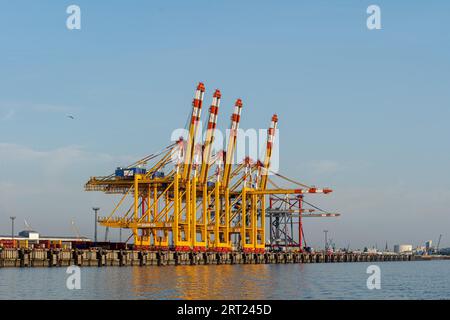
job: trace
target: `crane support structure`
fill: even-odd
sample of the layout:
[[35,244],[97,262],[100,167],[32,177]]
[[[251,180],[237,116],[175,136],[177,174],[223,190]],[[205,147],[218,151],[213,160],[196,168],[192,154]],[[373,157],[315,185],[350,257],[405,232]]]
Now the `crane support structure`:
[[[85,191],[99,191],[117,196],[117,204],[108,216],[99,218],[99,224],[109,228],[131,228],[135,246],[160,250],[191,251],[208,251],[225,252],[236,250],[247,252],[264,252],[272,243],[266,241],[266,216],[274,217],[273,207],[266,208],[266,197],[276,197],[281,198],[290,196],[301,197],[310,194],[329,194],[332,189],[309,186],[296,182],[277,173],[271,175],[270,164],[278,121],[277,115],[272,116],[267,136],[266,151],[263,161],[248,158],[234,160],[243,103],[241,99],[236,100],[232,115],[226,151],[213,152],[213,145],[222,93],[218,90],[215,91],[209,113],[205,142],[195,143],[201,117],[201,111],[205,89],[203,83],[198,84],[194,97],[189,122],[188,136],[180,139],[162,150],[141,159],[129,166],[116,168],[115,173],[107,176],[91,177],[85,186]],[[295,185],[291,188],[281,188],[272,181],[272,177],[281,179]],[[298,217],[303,213],[301,206],[298,210],[285,209],[283,213]],[[274,184],[275,188],[269,188],[268,183]]]

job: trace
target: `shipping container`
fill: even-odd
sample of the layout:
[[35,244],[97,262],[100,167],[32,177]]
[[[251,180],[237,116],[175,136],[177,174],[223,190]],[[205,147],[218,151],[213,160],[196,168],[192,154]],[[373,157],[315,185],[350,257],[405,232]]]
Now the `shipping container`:
[[28,248],[28,240],[19,240],[18,243],[18,247],[21,248]]
[[50,241],[48,240],[39,240],[39,245],[40,243],[41,247],[46,248],[50,248]]
[[131,168],[122,168],[118,167],[115,171],[115,176],[121,178],[131,178],[135,176],[133,175],[140,174],[144,174],[146,173],[146,169],[144,168],[135,167]]
[[152,173],[151,177],[152,179],[159,178],[164,178],[165,175],[164,172],[160,171],[155,171],[157,172]]
[[0,247],[5,248],[15,248],[17,243],[16,244],[16,240],[0,240]]

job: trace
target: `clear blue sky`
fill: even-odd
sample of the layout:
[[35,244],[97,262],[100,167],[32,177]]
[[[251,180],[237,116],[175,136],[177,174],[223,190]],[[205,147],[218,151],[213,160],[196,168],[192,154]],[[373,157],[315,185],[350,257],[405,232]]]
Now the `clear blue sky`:
[[[220,88],[223,95],[219,127],[228,126],[232,103],[239,96],[245,101],[241,126],[245,128],[265,128],[273,113],[279,114],[281,172],[305,183],[333,187],[333,195],[308,199],[328,209],[343,212],[339,219],[311,219],[306,222],[306,236],[313,246],[322,245],[322,229],[327,229],[337,245],[357,247],[401,243],[419,244],[443,234],[443,245],[450,245],[450,175],[449,128],[450,104],[450,3],[445,1],[138,1],[1,1],[0,17],[0,233],[9,233],[9,215],[17,215],[19,229],[24,218],[43,234],[71,234],[70,221],[73,217],[83,234],[92,236],[91,205],[100,205],[105,214],[114,205],[111,196],[84,192],[83,185],[89,176],[109,173],[116,167],[167,145],[173,128],[184,126],[196,83],[203,80],[207,88],[207,105],[214,88]],[[66,7],[71,4],[80,5],[82,13],[82,30],[69,31],[66,27]],[[366,26],[367,8],[371,3],[381,6],[382,30],[369,31]],[[66,119],[66,114],[75,114],[76,120]]]

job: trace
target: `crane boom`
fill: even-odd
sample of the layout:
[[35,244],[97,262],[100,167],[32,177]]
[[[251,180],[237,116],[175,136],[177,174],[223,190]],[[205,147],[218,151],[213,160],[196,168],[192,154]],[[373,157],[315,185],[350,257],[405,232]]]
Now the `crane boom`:
[[27,231],[32,231],[33,230],[29,223],[25,220],[27,219],[24,219],[24,224],[26,228]]
[[227,150],[225,156],[225,161],[222,187],[227,188],[230,181],[230,177],[234,154],[236,144],[237,134],[239,127],[241,112],[243,104],[241,99],[236,99],[234,111],[231,118],[230,135]]
[[439,254],[439,248],[442,236],[442,234],[440,234],[439,237],[436,249],[436,253]]
[[215,129],[217,124],[218,112],[220,104],[221,94],[220,90],[216,89],[216,90],[213,96],[213,101],[210,107],[209,112],[209,118],[207,130],[207,135],[205,139],[203,154],[202,167],[201,165],[200,182],[203,184],[207,182],[209,167],[210,169],[210,161],[212,145],[214,138]]
[[103,241],[107,242],[109,231],[109,227],[107,226],[105,230],[105,240]]
[[199,119],[200,121],[202,104],[205,90],[204,84],[200,82],[198,85],[192,105],[192,112],[190,124],[189,129],[189,133],[186,150],[184,156],[184,166],[183,170],[182,177],[185,180],[189,178],[192,166],[194,150],[195,140]]
[[79,230],[76,225],[74,220],[72,218],[71,223],[71,225],[72,229],[76,235],[78,240],[79,238],[80,240],[81,236]]
[[270,161],[272,154],[272,150],[274,139],[276,128],[277,128],[278,118],[276,114],[274,114],[271,120],[271,124],[268,130],[267,136],[267,140],[266,153],[263,165],[260,168],[260,182],[259,189],[261,190],[265,190],[267,186],[267,182],[269,169],[270,165]]

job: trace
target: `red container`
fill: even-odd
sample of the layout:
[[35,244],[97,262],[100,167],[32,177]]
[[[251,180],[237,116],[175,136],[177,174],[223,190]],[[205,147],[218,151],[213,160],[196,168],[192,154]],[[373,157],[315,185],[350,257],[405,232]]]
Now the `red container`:
[[16,241],[14,240],[10,240],[4,239],[6,240],[0,240],[0,246],[4,247],[5,248],[14,248],[16,243]]

